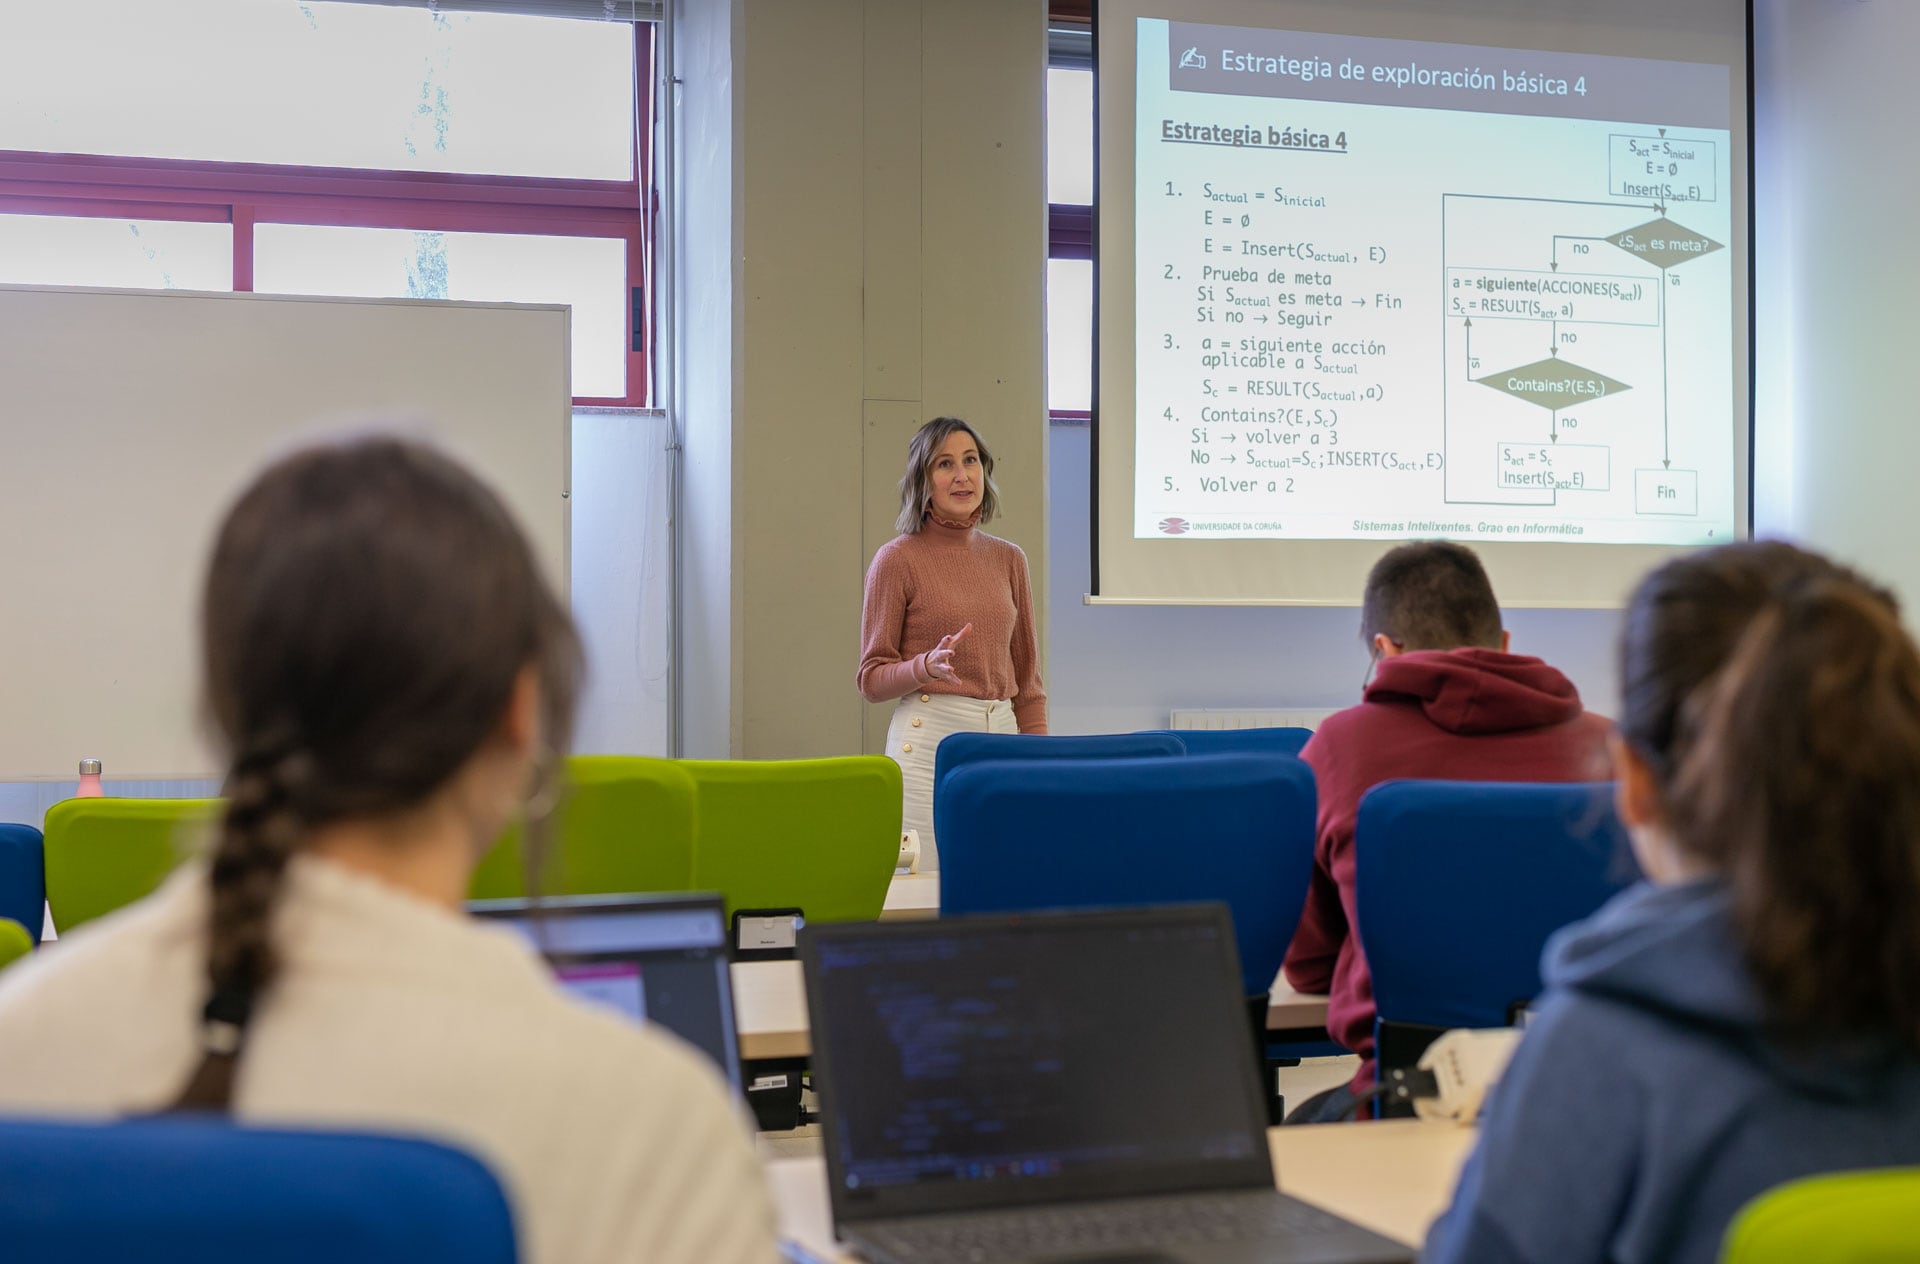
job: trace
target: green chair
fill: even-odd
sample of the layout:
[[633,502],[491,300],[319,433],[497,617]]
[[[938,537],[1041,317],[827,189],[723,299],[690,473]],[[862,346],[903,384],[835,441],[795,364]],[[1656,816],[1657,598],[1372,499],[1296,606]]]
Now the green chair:
[[[621,756],[578,756],[567,760],[568,789],[555,817],[550,846],[538,879],[538,894],[571,895],[688,890],[693,868],[694,781],[671,761]],[[520,898],[528,895],[522,832],[517,825],[483,860],[473,876],[469,894],[476,899]]]
[[44,824],[47,901],[56,930],[61,934],[150,894],[177,865],[194,853],[221,810],[221,799],[90,798],[65,800],[48,809]]
[[1920,1166],[1837,1173],[1793,1181],[1752,1199],[1733,1220],[1723,1244],[1722,1264],[1883,1264],[1920,1260]]
[[0,970],[30,955],[34,947],[35,939],[24,926],[12,920],[0,918]]
[[799,908],[810,922],[873,920],[879,916],[898,859],[902,816],[902,786],[899,766],[885,756],[859,756],[795,761],[676,761],[692,777],[696,790],[696,824],[692,886],[723,893],[729,914],[738,909]]

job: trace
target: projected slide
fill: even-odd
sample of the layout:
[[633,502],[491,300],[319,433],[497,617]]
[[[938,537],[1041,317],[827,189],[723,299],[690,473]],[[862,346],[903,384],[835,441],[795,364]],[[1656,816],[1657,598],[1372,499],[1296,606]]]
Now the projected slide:
[[1451,539],[1688,545],[1732,539],[1735,524],[1732,206],[1728,68],[1722,66],[1233,28],[1153,19],[1139,22],[1135,207],[1135,538]]

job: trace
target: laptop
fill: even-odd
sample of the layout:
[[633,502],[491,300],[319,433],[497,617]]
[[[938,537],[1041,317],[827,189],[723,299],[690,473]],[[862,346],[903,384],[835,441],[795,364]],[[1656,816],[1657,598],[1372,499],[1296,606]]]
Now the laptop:
[[1411,1260],[1412,1250],[1276,1191],[1230,920],[1224,905],[1200,905],[808,927],[800,939],[834,1225],[839,1238],[874,1264],[977,1264],[981,1261],[1142,1264],[1369,1264]]
[[555,897],[537,901],[515,899],[470,902],[469,909],[475,916],[507,925],[527,938],[545,956],[562,986],[583,999],[613,1008],[637,1022],[657,1023],[707,1055],[734,1085],[741,1081],[729,959],[728,925],[720,895],[679,894]]

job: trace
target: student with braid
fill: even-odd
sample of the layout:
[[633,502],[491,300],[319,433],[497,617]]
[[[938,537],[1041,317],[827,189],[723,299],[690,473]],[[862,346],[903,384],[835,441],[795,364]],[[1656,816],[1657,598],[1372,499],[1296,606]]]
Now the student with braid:
[[462,903],[475,862],[553,774],[569,728],[581,658],[575,631],[495,495],[449,459],[411,442],[373,438],[308,449],[267,469],[232,507],[218,536],[204,590],[203,651],[207,711],[229,753],[228,804],[210,861],[188,865],[150,898],[80,931],[0,979],[0,1111],[105,1117],[174,1110],[231,1113],[252,1122],[427,1135],[469,1150],[494,1167],[513,1206],[522,1257],[537,1264],[767,1262],[777,1259],[768,1201],[740,1112],[710,1065],[670,1037],[566,997],[514,935],[467,919]]
[[1433,1226],[1423,1259],[1432,1264],[1653,1264],[1712,1264],[1737,1209],[1779,1183],[1827,1171],[1920,1163],[1920,660],[1887,594],[1823,559],[1782,543],[1757,541],[1694,554],[1667,563],[1642,582],[1627,608],[1621,655],[1622,709],[1614,747],[1619,806],[1647,881],[1551,942],[1543,966],[1548,989],[1491,1101],[1450,1210]]

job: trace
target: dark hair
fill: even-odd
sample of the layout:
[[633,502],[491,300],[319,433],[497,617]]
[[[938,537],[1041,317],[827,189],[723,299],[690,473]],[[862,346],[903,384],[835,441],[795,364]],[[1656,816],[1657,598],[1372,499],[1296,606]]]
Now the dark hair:
[[543,578],[525,539],[492,491],[451,459],[415,442],[376,437],[319,446],[291,455],[265,470],[231,508],[217,536],[202,597],[203,666],[207,709],[229,751],[225,809],[212,859],[204,1054],[175,1107],[226,1110],[248,1021],[277,968],[270,929],[289,860],[312,828],[334,821],[392,813],[424,802],[464,765],[498,726],[519,673],[534,664],[541,680],[546,740],[556,759],[569,737],[582,657],[571,619]]
[[1743,954],[1774,1019],[1790,1031],[1890,1035],[1920,1051],[1920,662],[1889,593],[1844,568],[1789,545],[1770,542],[1732,545],[1669,562],[1644,580],[1632,598],[1622,642],[1622,736],[1653,769],[1676,847],[1724,874],[1730,885]]
[[933,461],[953,433],[963,432],[972,439],[981,461],[982,479],[979,521],[983,524],[991,521],[998,513],[999,493],[993,477],[994,459],[970,423],[955,417],[939,417],[923,424],[910,440],[905,472],[899,485],[901,504],[895,529],[902,534],[920,532],[931,503],[931,473]]
[[1380,633],[1406,650],[1448,650],[1464,647],[1501,648],[1503,631],[1500,610],[1490,582],[1477,555],[1464,545],[1445,541],[1420,541],[1394,547],[1379,559],[1368,574],[1363,598],[1361,621],[1362,639],[1370,645]]

